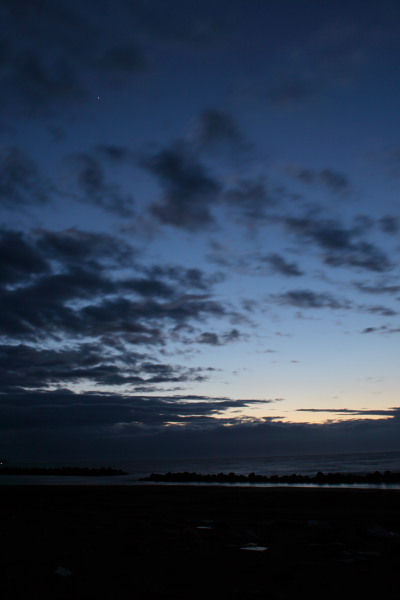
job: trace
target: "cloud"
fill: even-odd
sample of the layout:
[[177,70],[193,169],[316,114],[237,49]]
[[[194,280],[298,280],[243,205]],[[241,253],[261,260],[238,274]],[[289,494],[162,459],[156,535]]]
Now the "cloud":
[[153,450],[158,447],[169,448],[169,455],[182,456],[233,456],[282,455],[294,455],[330,453],[347,452],[377,451],[397,450],[400,448],[399,441],[400,422],[398,416],[392,418],[351,420],[346,422],[319,424],[299,423],[284,423],[277,421],[239,423],[235,426],[226,427],[222,424],[207,431],[166,431],[152,439]]
[[381,305],[374,305],[372,306],[360,306],[359,308],[365,312],[372,314],[376,314],[387,317],[394,316],[398,314],[397,311]]
[[[81,79],[66,56],[49,59],[35,52],[31,54],[28,50],[24,53],[18,53],[18,49],[12,48],[9,54],[14,56],[8,68],[3,68],[1,80],[3,87],[0,101],[6,109],[13,112],[19,107],[21,113],[27,110],[33,115],[66,102],[75,102],[82,99],[87,93]],[[13,107],[13,99],[16,103]]]
[[319,86],[309,81],[297,79],[292,79],[280,83],[274,86],[268,93],[268,99],[273,106],[283,108],[295,106],[315,95],[319,90]]
[[385,253],[372,243],[357,239],[360,235],[360,228],[358,223],[352,228],[345,228],[338,221],[331,219],[322,219],[318,220],[312,217],[299,218],[293,217],[285,217],[284,224],[289,232],[294,234],[304,240],[313,242],[324,251],[323,258],[325,264],[335,267],[350,266],[375,272],[384,272],[392,269],[392,264]]
[[219,338],[217,334],[212,332],[203,332],[199,337],[198,342],[202,344],[212,345],[215,346],[220,345],[220,343]]
[[65,265],[81,265],[88,262],[93,268],[96,264],[125,267],[134,266],[136,252],[134,248],[121,239],[106,233],[97,233],[84,231],[74,227],[63,231],[38,230],[33,241],[37,248],[46,258],[61,262]]
[[392,264],[386,254],[373,244],[366,242],[361,242],[353,244],[346,251],[340,252],[336,251],[325,255],[325,264],[336,267],[343,266],[351,266],[376,272],[384,272],[389,270],[392,268]]
[[386,217],[382,217],[379,221],[379,224],[383,232],[388,234],[392,234],[394,235],[398,233],[400,229],[400,219],[396,217],[392,216],[384,216]]
[[171,298],[175,293],[175,288],[171,285],[159,280],[154,280],[143,278],[129,278],[123,282],[122,287],[123,289],[130,290],[144,297]]
[[[275,400],[239,399],[193,395],[151,395],[86,392],[76,393],[63,389],[46,391],[40,390],[23,391],[19,388],[2,394],[0,405],[0,426],[3,436],[12,431],[17,438],[31,433],[43,436],[44,444],[52,435],[52,431],[56,430],[61,437],[73,432],[77,436],[87,436],[99,441],[110,436],[117,439],[140,437],[144,434],[159,434],[169,427],[183,426],[192,431],[201,430],[206,431],[223,423],[235,424],[239,419],[231,415],[224,417],[224,413],[230,409],[238,409],[256,405],[267,405]],[[163,364],[159,368],[164,371]]]
[[[1,278],[4,284],[18,283],[17,289],[21,290],[23,286],[31,286],[31,289],[37,289],[41,286],[46,286],[46,282],[53,277],[57,278],[60,289],[54,289],[51,295],[57,295],[63,287],[62,281],[72,281],[74,272],[82,275],[86,272],[91,277],[102,277],[105,270],[109,268],[136,267],[135,259],[136,251],[124,241],[109,234],[86,232],[76,228],[60,231],[51,231],[44,229],[37,229],[29,234],[9,229],[0,228],[0,253],[2,257],[2,274]],[[85,287],[85,277],[80,283]]]
[[[3,344],[0,348],[2,360],[1,370],[2,378],[2,387],[10,391],[21,390],[26,387],[33,388],[45,388],[49,385],[70,383],[86,379],[104,383],[115,371],[116,357],[89,343],[83,343],[74,347],[59,349],[46,349],[30,346],[25,344],[11,345]],[[131,362],[132,371],[136,366],[136,361],[132,355]],[[16,378],[17,372],[21,375]]]
[[214,346],[219,346],[224,345],[233,341],[237,341],[243,338],[241,333],[236,329],[232,329],[232,330],[221,335],[219,335],[214,332],[204,332],[200,335],[198,339],[198,343],[203,344]]
[[300,218],[290,217],[286,219],[285,224],[289,231],[303,237],[311,239],[318,243],[323,248],[332,251],[341,251],[349,249],[352,243],[352,231],[344,228],[337,222],[332,220],[318,220],[311,218]]
[[297,277],[305,275],[296,262],[290,261],[280,254],[276,253],[262,254],[258,252],[246,254],[242,252],[238,253],[236,248],[226,247],[216,240],[211,240],[210,245],[211,251],[207,258],[212,262],[246,276],[260,276],[264,277],[271,274],[282,275],[286,277]]
[[0,427],[6,438],[15,434],[14,440],[24,438],[25,448],[40,438],[50,452],[63,444],[66,451],[79,439],[92,440],[95,445],[110,438],[116,441],[151,432],[160,433],[166,427],[184,426],[203,429],[215,426],[215,420],[235,423],[235,418],[223,414],[230,408],[242,408],[260,401],[223,398],[169,396],[168,391],[208,380],[214,373],[213,366],[187,366],[165,359],[164,346],[184,342],[187,331],[191,331],[191,343],[221,345],[241,340],[244,335],[235,328],[222,328],[213,340],[207,323],[211,319],[226,322],[237,316],[226,302],[220,303],[213,299],[210,288],[221,279],[219,275],[205,274],[200,270],[171,265],[140,265],[135,249],[116,236],[86,232],[75,228],[59,232],[38,229],[28,234],[4,229],[0,231],[0,257],[4,258],[1,272],[0,323],[3,339],[0,350]]
[[282,196],[281,191],[277,190],[270,191],[262,180],[258,179],[256,180],[242,180],[237,183],[236,186],[226,191],[223,196],[223,200],[228,207],[234,209],[239,214],[240,218],[245,217],[247,221],[259,224],[259,219],[265,219],[269,211],[278,204]]
[[358,416],[362,417],[375,416],[388,417],[386,418],[395,417],[399,417],[400,410],[397,406],[396,408],[382,409],[362,409],[340,408],[305,408],[295,409],[299,412],[311,412],[316,413],[320,412],[329,413],[329,412],[338,414],[339,415],[346,414]]
[[389,334],[400,333],[400,328],[396,328],[385,326],[382,326],[378,327],[368,327],[364,329],[361,333],[374,333],[376,332],[384,334]]
[[288,305],[300,308],[311,309],[331,308],[332,309],[348,309],[350,305],[347,301],[340,300],[329,293],[318,293],[311,290],[292,290],[281,294],[271,295],[270,297],[276,302],[283,305]]
[[[67,272],[46,274],[31,283],[4,292],[0,300],[1,315],[0,319],[3,335],[14,336],[40,341],[44,336],[49,339],[65,335],[73,336],[77,338],[88,336],[97,338],[114,335],[131,343],[140,344],[161,343],[163,338],[160,328],[189,323],[194,320],[201,322],[212,316],[219,318],[229,317],[229,311],[226,306],[203,295],[181,293],[164,282],[128,279],[120,281],[112,279],[108,274],[87,268],[70,268]],[[139,298],[130,297],[134,292]]]
[[133,163],[135,159],[134,154],[131,149],[125,146],[120,146],[108,144],[99,144],[96,149],[99,156],[106,159],[112,163],[118,164]]
[[132,391],[138,386],[142,387],[174,382],[202,381],[208,378],[207,370],[200,368],[191,368],[165,363],[157,362],[147,355],[142,353],[127,351],[119,353],[93,343],[75,343],[74,346],[68,346],[55,350],[50,348],[44,349],[24,344],[12,345],[0,345],[1,367],[1,388],[3,393],[22,393],[23,389],[38,389],[45,390],[55,386],[70,386],[74,384],[82,384],[100,387],[109,386],[128,386]]
[[69,157],[68,161],[72,168],[72,178],[77,190],[77,197],[79,201],[97,206],[109,212],[114,213],[121,217],[132,217],[134,213],[133,208],[134,201],[132,195],[123,192],[117,184],[111,183],[107,180],[106,173],[99,160],[92,155],[80,153]]
[[270,295],[270,299],[282,305],[287,305],[299,308],[312,309],[317,309],[328,308],[336,310],[341,309],[347,310],[351,308],[357,308],[359,311],[370,314],[374,314],[385,317],[394,316],[398,314],[395,310],[381,305],[356,305],[347,300],[340,299],[328,292],[315,292],[311,290],[302,289],[304,290],[291,290],[281,294]]
[[237,145],[241,145],[244,141],[244,137],[242,133],[232,117],[224,111],[212,108],[208,108],[203,111],[200,116],[195,132],[195,136],[200,146],[206,149],[211,148],[220,144]]
[[130,22],[141,36],[146,36],[170,44],[184,44],[186,49],[200,49],[210,47],[223,38],[228,27],[230,20],[224,5],[214,4],[211,12],[207,3],[193,6],[188,10],[187,3],[183,0],[171,0],[167,6],[163,0],[154,0],[150,3],[145,0],[138,0],[134,2],[126,2],[127,11],[131,16]]
[[53,189],[51,182],[43,175],[35,162],[23,151],[17,147],[10,146],[0,150],[0,205],[9,210],[20,210],[24,207],[43,204],[50,202]]
[[396,147],[386,147],[379,150],[371,151],[366,154],[366,159],[379,167],[384,169],[391,178],[397,179],[400,175],[400,148]]
[[74,338],[78,344],[89,337],[117,349],[119,345],[163,345],[175,329],[174,340],[179,339],[179,328],[192,327],[192,323],[204,323],[211,318],[230,321],[241,317],[228,304],[217,301],[211,295],[211,288],[222,279],[220,274],[205,274],[199,269],[168,265],[143,265],[138,263],[135,249],[119,238],[106,234],[91,233],[75,229],[58,232],[39,230],[30,235],[8,230],[0,230],[0,256],[4,258],[0,272],[0,282],[3,286],[0,302],[0,323],[3,335],[10,340],[44,344],[53,343],[63,344]]
[[[0,103],[4,114],[11,113],[20,116],[60,115],[66,107],[95,97],[100,90],[128,86],[152,66],[147,54],[148,44],[184,44],[186,50],[200,50],[211,46],[223,38],[229,17],[222,8],[214,7],[212,11],[200,5],[187,10],[187,5],[179,0],[171,0],[167,6],[158,0],[152,2],[119,0],[117,10],[111,10],[108,0],[88,0],[84,3],[75,1],[51,0],[34,1],[20,0],[17,5],[11,0],[3,0],[0,7],[0,14],[3,27],[0,72]],[[98,20],[92,17],[96,14],[102,15]]]
[[212,210],[221,190],[220,184],[194,156],[190,153],[188,149],[178,145],[174,145],[166,149],[145,158],[141,162],[142,166],[153,174],[158,180],[163,191],[162,197],[151,205],[151,212],[160,222],[184,229],[195,230],[210,226],[214,221]]
[[40,275],[49,271],[50,267],[47,261],[36,248],[35,248],[27,241],[22,233],[5,229],[0,230],[0,285],[6,285],[16,283],[22,280],[29,280],[34,276]]
[[[268,85],[267,99],[274,107],[295,108],[316,99],[321,104],[325,96],[329,101],[331,96],[347,90],[348,86],[354,84],[365,66],[371,61],[377,50],[376,45],[377,40],[382,40],[382,30],[378,34],[377,24],[370,22],[368,11],[361,15],[357,2],[344,19],[342,14],[332,12],[328,18],[329,24],[324,23],[328,15],[320,13],[318,22],[299,25],[288,40],[283,37],[276,58],[276,67],[272,71],[272,84]],[[271,66],[274,67],[274,58],[272,54]],[[389,33],[386,26],[384,35]],[[292,16],[293,24],[296,18]]]
[[291,277],[291,276],[295,276],[295,277],[303,275],[303,273],[300,269],[296,263],[287,261],[285,258],[278,254],[272,253],[261,259],[266,262],[271,268],[274,273],[280,274]]
[[[202,396],[178,396],[102,394],[89,393],[75,394],[61,389],[49,392],[17,393],[3,396],[0,405],[0,427],[2,431],[3,452],[12,460],[24,460],[29,453],[30,460],[48,460],[49,455],[56,459],[71,460],[83,456],[99,460],[122,460],[131,455],[139,455],[143,458],[182,457],[190,458],[223,456],[227,457],[267,455],[297,455],[326,453],[400,450],[399,439],[400,428],[399,409],[393,409],[387,414],[381,415],[372,410],[351,420],[319,424],[282,422],[278,419],[241,419],[231,415],[233,410],[247,406],[269,404],[272,400],[217,398]],[[383,418],[374,419],[364,418],[373,415]],[[230,415],[223,413],[230,409]]]
[[145,268],[144,270],[147,276],[151,278],[167,278],[186,288],[207,291],[214,285],[226,279],[223,273],[219,272],[211,274],[205,274],[201,269],[195,268],[187,268],[177,265],[167,264],[169,265],[153,265]]
[[337,171],[327,168],[318,171],[308,168],[297,167],[292,165],[287,170],[290,175],[299,181],[307,185],[321,185],[334,194],[343,194],[351,191],[351,185],[350,181],[346,175]]
[[380,284],[371,284],[363,282],[355,282],[354,285],[358,290],[364,293],[373,294],[395,294],[400,292],[400,285],[389,285],[384,283]]
[[145,67],[147,62],[143,51],[132,39],[132,29],[126,27],[128,14],[125,3],[120,3],[119,11],[114,12],[113,17],[116,26],[105,28],[91,18],[94,11],[107,8],[89,0],[83,5],[76,2],[49,1],[35,2],[20,0],[17,10],[15,3],[8,1],[2,3],[2,20],[4,28],[2,55],[3,59],[0,68],[1,93],[0,102],[7,111],[33,115],[58,112],[62,106],[80,101],[91,94],[91,85],[97,81],[104,85],[124,84]]
[[[71,34],[68,35],[68,28],[73,29],[79,41],[83,25],[73,12],[64,8],[61,3],[44,1],[41,9],[37,3],[23,1],[19,11],[12,2],[3,3],[2,15],[5,29],[14,33],[3,38],[4,50],[3,56],[7,57],[3,63],[1,71],[2,94],[1,101],[8,109],[15,102],[22,108],[33,110],[53,102],[68,99],[76,99],[84,93],[78,76],[74,69],[79,42],[75,43]],[[46,45],[52,50],[45,55]]]
[[147,66],[142,49],[136,44],[125,42],[106,48],[96,60],[94,61],[93,66],[98,69],[108,71],[112,77],[115,77],[115,73],[123,74],[137,71]]

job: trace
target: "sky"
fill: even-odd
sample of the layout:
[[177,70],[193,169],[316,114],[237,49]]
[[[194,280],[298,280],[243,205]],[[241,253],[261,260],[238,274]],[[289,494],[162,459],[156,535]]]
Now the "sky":
[[1,35],[0,88],[0,456],[12,460],[254,456],[400,450],[399,352],[400,160],[399,120],[400,90],[400,6],[397,0],[202,0],[0,0]]

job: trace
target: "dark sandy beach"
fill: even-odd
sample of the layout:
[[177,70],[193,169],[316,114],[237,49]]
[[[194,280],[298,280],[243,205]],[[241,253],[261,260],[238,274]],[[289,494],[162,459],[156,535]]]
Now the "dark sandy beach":
[[0,488],[1,502],[1,586],[3,598],[63,599],[176,598],[266,598],[271,599],[361,597],[398,598],[398,576],[400,561],[400,491],[375,489],[234,488],[197,486],[124,486],[103,487],[5,486]]

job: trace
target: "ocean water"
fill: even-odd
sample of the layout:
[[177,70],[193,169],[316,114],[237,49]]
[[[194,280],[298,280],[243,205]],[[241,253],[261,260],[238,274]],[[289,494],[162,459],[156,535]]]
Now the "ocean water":
[[145,483],[140,483],[139,479],[153,473],[182,472],[195,472],[203,474],[226,473],[232,472],[247,475],[252,472],[262,475],[289,475],[293,473],[305,475],[314,475],[319,471],[326,473],[365,473],[389,470],[393,472],[400,472],[400,452],[380,452],[378,453],[357,453],[314,455],[298,455],[282,456],[193,459],[126,460],[80,461],[17,464],[17,466],[30,466],[55,467],[66,466],[89,467],[112,467],[124,470],[128,474],[121,476],[84,477],[78,476],[11,476],[4,475],[0,477],[0,485],[30,484],[43,485],[117,485],[150,485]]

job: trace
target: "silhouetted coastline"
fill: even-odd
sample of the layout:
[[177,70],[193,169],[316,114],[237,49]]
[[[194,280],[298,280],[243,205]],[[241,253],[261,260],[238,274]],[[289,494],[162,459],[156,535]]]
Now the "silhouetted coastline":
[[56,467],[52,468],[46,467],[13,467],[4,467],[0,468],[0,475],[37,475],[42,476],[44,475],[55,476],[111,476],[126,475],[127,473],[122,470],[109,467],[94,468],[82,467]]
[[178,483],[239,483],[258,484],[262,483],[275,484],[325,484],[329,485],[352,484],[400,484],[400,473],[388,471],[383,472],[377,471],[370,473],[363,474],[347,473],[326,473],[318,472],[315,476],[301,475],[297,474],[285,475],[280,476],[276,475],[268,476],[251,473],[247,476],[242,474],[231,473],[207,474],[202,474],[194,472],[169,472],[164,474],[154,473],[147,477],[141,479],[140,481]]

